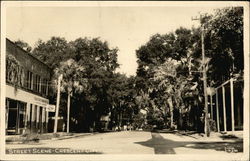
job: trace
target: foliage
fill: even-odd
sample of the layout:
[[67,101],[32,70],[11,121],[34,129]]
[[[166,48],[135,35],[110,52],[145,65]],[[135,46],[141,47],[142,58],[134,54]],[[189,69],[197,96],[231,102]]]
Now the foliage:
[[242,72],[244,68],[243,40],[243,7],[232,7],[228,8],[220,9],[216,11],[215,15],[211,16],[210,20],[204,23],[208,26],[205,39],[206,41],[205,47],[207,52],[207,55],[211,58],[209,71],[208,72],[209,81],[213,84],[218,85],[222,83],[234,75],[241,74],[242,77]]
[[9,84],[10,83],[14,84],[15,87],[20,86],[18,87],[23,87],[24,85],[24,69],[17,60],[14,56],[7,54],[6,57],[6,80]]
[[81,66],[76,62],[72,59],[69,59],[69,60],[62,62],[61,62],[59,67],[55,69],[54,73],[55,79],[54,79],[56,84],[57,83],[57,79],[61,73],[63,77],[61,85],[61,90],[62,92],[71,93],[83,92],[84,89],[87,88],[87,81],[85,77],[85,70],[83,66]]
[[117,73],[113,75],[112,79],[112,83],[109,88],[108,91],[108,100],[110,103],[112,108],[111,111],[113,114],[111,119],[113,120],[116,125],[122,124],[122,122],[121,118],[126,118],[127,120],[126,121],[131,123],[133,116],[134,112],[136,114],[138,113],[138,109],[135,103],[136,92],[134,88],[135,82],[134,77],[128,77],[123,74]]
[[[150,128],[155,125],[159,128],[170,124],[170,127],[188,118],[192,111],[192,117],[200,118],[204,104],[202,77],[202,72],[203,63],[201,60],[201,27],[189,29],[181,27],[172,32],[161,34],[156,34],[150,37],[150,40],[136,50],[137,61],[138,65],[136,77],[127,77],[125,74],[115,73],[116,68],[120,66],[117,61],[117,56],[118,48],[110,48],[108,42],[99,40],[101,38],[79,38],[68,43],[64,38],[54,37],[45,42],[39,39],[32,53],[32,54],[47,64],[55,71],[54,80],[56,80],[59,74],[63,74],[62,92],[63,90],[62,101],[65,103],[67,93],[73,92],[72,103],[72,119],[79,123],[77,129],[84,129],[95,128],[103,115],[110,115],[112,122],[112,126],[121,126],[126,118],[138,128],[145,126],[145,118]],[[231,7],[217,10],[214,15],[208,15],[202,19],[201,23],[205,28],[205,60],[209,86],[216,86],[220,84],[230,77],[242,77],[244,67],[243,58],[243,7]],[[28,45],[24,43],[19,43],[21,47],[27,47]],[[146,110],[145,114],[140,113],[141,110]],[[14,67],[11,71],[15,72]]]
[[[107,100],[110,100],[108,93],[112,80],[115,69],[119,66],[117,62],[117,48],[110,49],[106,41],[102,41],[98,38],[79,38],[68,43],[64,38],[57,37],[53,37],[46,42],[39,40],[32,53],[33,54],[48,65],[55,71],[54,80],[56,80],[59,74],[63,74],[62,91],[67,93],[73,91],[72,104],[74,107],[71,112],[72,114],[72,119],[79,123],[81,127],[76,129],[88,128],[90,126],[96,126],[95,122],[99,121],[101,116],[109,113],[111,108],[112,103]],[[64,92],[62,95],[62,105],[66,106],[66,98]]]
[[155,110],[157,111],[153,111],[148,114],[146,118],[147,119],[147,123],[150,125],[151,125],[156,129],[162,129],[164,126],[164,118],[163,113],[159,110]]
[[32,51],[32,47],[27,43],[22,40],[18,40],[14,42],[15,44],[16,45],[23,49],[24,50],[30,53]]
[[[158,34],[152,36],[148,42],[137,50],[138,65],[137,76],[138,78],[137,87],[142,90],[137,97],[143,105],[148,107],[154,109],[149,115],[154,115],[154,111],[158,110],[162,112],[163,116],[162,117],[170,116],[170,119],[164,119],[167,125],[169,120],[170,120],[171,128],[174,123],[173,113],[174,109],[182,109],[185,105],[187,94],[190,99],[195,94],[199,94],[196,89],[199,79],[200,74],[192,73],[192,70],[196,71],[200,69],[195,65],[198,64],[199,66],[199,61],[197,60],[197,56],[193,55],[192,50],[194,48],[194,44],[199,38],[198,34],[198,30],[194,29],[191,30],[181,27],[174,32],[162,35]],[[141,84],[143,81],[143,87]]]
[[145,114],[144,114],[140,112],[139,113],[133,116],[133,122],[132,124],[135,130],[136,129],[144,128],[146,120],[146,118]]
[[69,57],[70,59],[71,49],[65,38],[57,37],[52,37],[51,39],[46,42],[41,41],[43,40],[38,40],[34,49],[32,52],[32,54],[40,60],[45,63],[54,70],[57,66],[58,67],[61,61],[66,61]]

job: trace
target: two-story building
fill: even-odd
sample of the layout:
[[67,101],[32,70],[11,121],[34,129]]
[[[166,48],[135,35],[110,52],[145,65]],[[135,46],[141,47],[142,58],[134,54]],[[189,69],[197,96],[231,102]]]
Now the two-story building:
[[49,112],[46,107],[48,107],[49,101],[48,97],[49,91],[49,85],[51,77],[51,69],[45,64],[21,48],[16,45],[8,39],[6,39],[6,134],[22,134],[32,132],[45,133],[48,129],[48,116]]

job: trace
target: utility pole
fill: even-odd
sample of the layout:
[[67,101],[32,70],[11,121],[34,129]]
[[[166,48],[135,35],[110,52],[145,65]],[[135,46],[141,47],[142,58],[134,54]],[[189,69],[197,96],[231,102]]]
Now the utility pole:
[[58,78],[57,89],[57,93],[56,108],[55,116],[54,127],[54,133],[57,133],[58,117],[59,111],[60,97],[60,90],[61,82],[63,75],[61,74]]
[[[203,79],[204,95],[204,123],[205,121],[204,126],[204,131],[206,136],[209,136],[210,134],[208,120],[208,104],[207,87],[207,79],[206,70],[205,53],[204,36],[204,26],[205,25],[201,24],[201,38],[202,54],[202,67]],[[201,14],[199,18],[192,18],[192,20],[199,20],[201,23],[201,21],[203,17]]]
[[206,68],[205,55],[204,40],[204,26],[202,26],[201,40],[202,42],[202,54],[203,70],[203,78],[204,94],[205,104],[204,108],[205,112],[205,122],[204,131],[206,136],[207,136],[211,135],[209,133],[208,127],[209,129],[208,118],[208,103],[207,88],[207,81]]

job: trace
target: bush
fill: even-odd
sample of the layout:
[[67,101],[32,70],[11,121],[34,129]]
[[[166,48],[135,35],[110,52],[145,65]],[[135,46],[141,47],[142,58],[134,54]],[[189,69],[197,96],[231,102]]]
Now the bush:
[[217,131],[216,122],[215,120],[210,119],[208,120],[209,126],[210,131]]
[[153,126],[153,125],[148,124],[144,126],[143,129],[143,130],[148,131],[152,131],[154,127]]
[[22,135],[26,138],[23,140],[23,143],[32,142],[39,142],[40,138],[39,138],[38,134],[33,133],[29,134],[25,133],[27,134]]
[[133,128],[136,129],[143,128],[141,127],[145,126],[145,117],[142,113],[138,113],[138,114],[133,116],[133,120],[134,120],[132,124]]
[[147,116],[147,123],[150,125],[155,126],[154,129],[163,129],[164,125],[165,125],[164,123],[164,119],[161,113],[157,112],[156,112],[152,114]]

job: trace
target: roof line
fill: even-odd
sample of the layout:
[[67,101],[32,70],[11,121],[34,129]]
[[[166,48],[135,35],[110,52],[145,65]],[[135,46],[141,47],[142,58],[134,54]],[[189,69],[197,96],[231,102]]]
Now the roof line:
[[35,59],[43,64],[48,68],[51,70],[53,69],[51,68],[46,64],[33,55],[22,48],[21,47],[17,45],[12,41],[8,38],[5,39],[14,45],[19,49],[27,54]]

